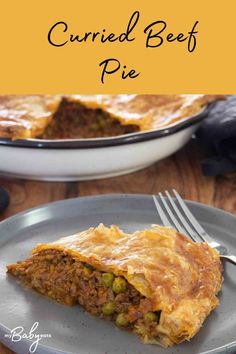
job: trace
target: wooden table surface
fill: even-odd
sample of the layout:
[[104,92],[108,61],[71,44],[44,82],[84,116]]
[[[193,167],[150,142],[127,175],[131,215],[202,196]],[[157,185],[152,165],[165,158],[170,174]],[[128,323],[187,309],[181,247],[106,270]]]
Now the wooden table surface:
[[[9,191],[11,200],[10,204],[5,213],[0,216],[0,221],[16,213],[41,204],[63,199],[68,198],[98,194],[117,193],[143,193],[154,194],[164,190],[174,188],[180,192],[182,196],[186,199],[197,201],[223,209],[232,213],[236,214],[236,174],[232,174],[227,176],[207,177],[202,175],[200,163],[204,156],[204,152],[200,150],[196,141],[192,140],[187,146],[172,156],[149,167],[144,170],[124,176],[107,179],[91,181],[66,183],[60,182],[55,183],[30,181],[8,179],[0,179],[0,185],[4,187]],[[0,354],[10,354],[12,352],[0,344]]]

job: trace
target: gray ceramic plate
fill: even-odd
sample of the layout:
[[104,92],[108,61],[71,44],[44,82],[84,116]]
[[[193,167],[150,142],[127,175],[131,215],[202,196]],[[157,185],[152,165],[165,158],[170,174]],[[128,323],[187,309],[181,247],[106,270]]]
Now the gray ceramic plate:
[[[17,353],[24,354],[28,352],[31,342],[25,338],[15,342],[9,336],[10,330],[19,326],[24,328],[22,333],[28,333],[35,322],[40,324],[33,334],[49,334],[50,337],[40,339],[36,353],[44,353],[115,354],[157,354],[236,353],[236,268],[228,263],[225,268],[225,280],[220,298],[222,304],[209,316],[200,332],[190,342],[179,345],[169,349],[163,349],[157,346],[143,345],[135,335],[119,330],[111,323],[88,315],[78,306],[72,308],[61,305],[17,284],[15,280],[6,276],[5,271],[6,264],[25,258],[37,243],[51,241],[65,235],[96,225],[100,222],[107,224],[117,224],[127,232],[148,227],[153,223],[159,223],[161,219],[157,216],[151,196],[139,195],[109,195],[105,196],[71,199],[42,206],[17,215],[5,221],[0,224],[0,340]],[[217,240],[223,243],[236,255],[236,217],[222,211],[196,203],[188,202],[189,206],[199,220],[209,233]]]

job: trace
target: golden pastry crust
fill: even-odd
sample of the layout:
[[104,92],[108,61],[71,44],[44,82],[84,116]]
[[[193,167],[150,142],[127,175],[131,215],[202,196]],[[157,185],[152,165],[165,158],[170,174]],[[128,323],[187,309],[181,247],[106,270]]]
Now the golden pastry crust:
[[63,95],[40,95],[22,96],[13,95],[9,96],[0,96],[0,137],[10,138],[14,139],[21,138],[34,138],[40,136],[45,130],[53,118],[61,103],[65,99],[70,102],[77,102],[88,108],[96,109],[100,109],[110,114],[111,119],[118,120],[121,125],[135,125],[141,131],[153,130],[172,125],[180,120],[186,119],[192,115],[200,113],[203,107],[209,103],[224,98],[220,95]]
[[223,98],[223,95],[139,95],[132,94],[128,95],[75,95],[67,96],[68,100],[77,101],[77,100],[90,108],[100,108],[111,114],[112,117],[119,120],[121,124],[127,125],[132,124],[137,125],[141,131],[152,130],[168,126],[178,121],[191,116],[200,112],[204,106],[209,103]]
[[161,311],[160,321],[158,325],[159,338],[151,338],[148,334],[143,337],[144,341],[148,343],[155,343],[167,346],[190,339],[197,333],[205,319],[209,314],[219,303],[217,296],[222,284],[222,266],[218,252],[205,243],[195,243],[173,229],[155,225],[150,229],[129,234],[123,232],[116,226],[106,227],[101,223],[99,226],[74,235],[62,238],[55,242],[46,244],[40,244],[33,250],[33,254],[37,254],[42,251],[49,250],[61,250],[80,260],[90,264],[97,269],[106,272],[111,272],[118,276],[122,276],[144,296],[151,301],[153,311]]
[[61,101],[61,95],[24,95],[20,96],[16,95],[11,95],[9,96],[0,96],[0,136],[6,138],[13,138],[11,139],[23,138],[23,139],[36,137],[44,132],[45,128],[50,122]]

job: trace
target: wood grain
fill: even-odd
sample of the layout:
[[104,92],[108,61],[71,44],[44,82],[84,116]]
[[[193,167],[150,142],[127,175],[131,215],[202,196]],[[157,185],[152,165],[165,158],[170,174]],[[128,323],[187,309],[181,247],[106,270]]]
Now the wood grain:
[[197,143],[194,140],[180,151],[172,156],[149,167],[144,170],[129,175],[103,180],[81,182],[79,188],[80,196],[108,193],[143,193],[154,194],[169,189],[174,188],[180,192],[185,199],[198,201],[207,204],[224,209],[236,214],[236,175],[215,177],[207,177],[202,175],[201,168],[201,161],[204,157],[204,153],[199,148]]
[[13,354],[14,352],[9,349],[0,343],[0,354]]
[[[178,190],[185,199],[197,201],[223,209],[236,214],[236,175],[234,174],[228,176],[208,177],[202,175],[200,161],[204,158],[204,154],[194,139],[187,146],[169,158],[159,162],[144,170],[124,176],[108,179],[82,182],[64,183],[54,183],[4,179],[0,179],[0,185],[4,187],[9,191],[11,200],[8,208],[6,212],[2,214],[0,220],[2,220],[18,212],[49,202],[73,197],[99,194],[116,193],[142,193],[155,194],[163,190],[174,188]],[[0,354],[11,354],[12,352],[0,344]]]

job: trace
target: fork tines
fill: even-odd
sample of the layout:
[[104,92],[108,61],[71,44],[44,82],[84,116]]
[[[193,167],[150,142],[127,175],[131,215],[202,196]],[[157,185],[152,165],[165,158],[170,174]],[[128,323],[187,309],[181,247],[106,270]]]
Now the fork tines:
[[154,202],[161,219],[164,226],[174,226],[179,232],[189,236],[194,242],[207,242],[207,234],[193,215],[184,201],[177,192],[177,191],[173,189],[174,198],[167,190],[164,197],[160,192],[157,197],[153,195]]

